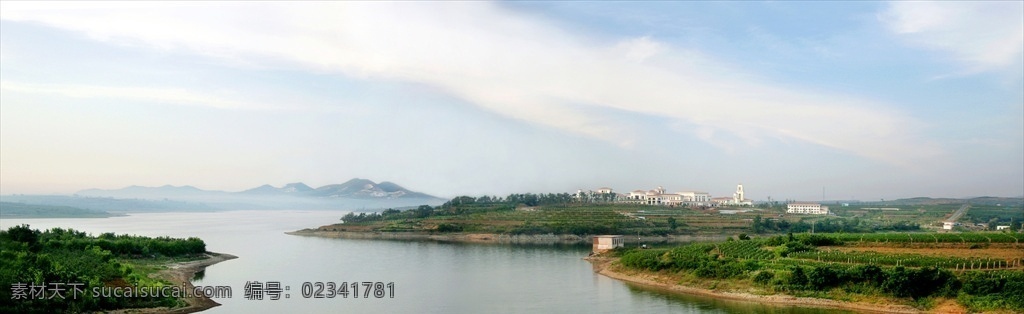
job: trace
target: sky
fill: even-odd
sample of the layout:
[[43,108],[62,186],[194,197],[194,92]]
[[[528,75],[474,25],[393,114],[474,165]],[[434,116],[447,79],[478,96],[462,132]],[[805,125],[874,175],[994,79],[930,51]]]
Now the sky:
[[0,6],[0,194],[69,194],[86,188],[186,185],[212,190],[238,191],[266,184],[305,183],[313,187],[344,182],[355,177],[394,182],[411,189],[442,197],[538,192],[571,192],[610,187],[620,192],[664,186],[668,191],[699,191],[730,197],[740,182],[753,200],[888,199],[915,197],[1024,196],[1024,1],[908,2],[172,2],[55,2],[1,1]]

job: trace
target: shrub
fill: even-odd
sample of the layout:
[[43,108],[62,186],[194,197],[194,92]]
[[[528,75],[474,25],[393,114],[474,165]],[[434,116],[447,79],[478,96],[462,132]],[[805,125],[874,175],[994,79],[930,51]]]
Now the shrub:
[[794,266],[788,282],[788,285],[793,289],[801,289],[805,288],[808,282],[808,279],[801,266]]
[[830,236],[826,236],[813,234],[801,238],[800,241],[801,243],[812,246],[824,246],[841,245],[842,241]]
[[824,289],[836,286],[840,284],[838,272],[833,267],[829,266],[823,266],[819,267],[812,267],[808,274],[807,274],[809,286],[815,289]]
[[455,224],[442,223],[437,226],[436,231],[439,232],[460,232],[464,229],[461,225]]
[[758,284],[764,285],[768,285],[772,280],[775,277],[773,272],[766,270],[762,270],[764,271],[759,272],[753,279],[754,282]]

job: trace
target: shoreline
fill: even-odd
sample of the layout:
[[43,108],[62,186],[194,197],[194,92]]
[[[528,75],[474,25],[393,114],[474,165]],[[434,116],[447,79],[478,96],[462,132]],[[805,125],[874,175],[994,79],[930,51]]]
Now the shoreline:
[[807,297],[798,297],[787,295],[757,295],[752,293],[719,291],[670,283],[665,278],[661,278],[655,274],[647,274],[640,271],[633,273],[624,273],[611,264],[619,258],[589,257],[585,259],[593,265],[595,273],[614,279],[634,284],[659,288],[675,293],[711,297],[720,299],[803,307],[850,310],[865,313],[925,313],[927,312],[905,305],[889,305],[866,303],[859,303]]
[[[591,235],[582,236],[571,234],[520,234],[470,233],[440,233],[418,232],[388,232],[366,231],[346,231],[315,229],[303,229],[284,233],[289,235],[331,238],[418,241],[428,240],[442,242],[453,242],[491,244],[536,244],[559,245],[592,245]],[[677,235],[673,236],[643,236],[640,241],[648,243],[664,243],[708,241],[717,241],[724,240],[728,235]],[[635,240],[626,242],[635,244]]]
[[[196,273],[204,270],[209,266],[239,257],[233,255],[213,252],[206,252],[207,259],[174,263],[164,265],[168,268],[159,271],[151,275],[171,282],[171,285],[184,286],[188,289],[193,289],[194,285],[190,282]],[[150,314],[165,313],[185,314],[203,311],[221,305],[210,298],[204,297],[192,297],[183,299],[187,305],[183,307],[168,308],[164,307],[125,309],[112,311],[109,313],[146,313]]]

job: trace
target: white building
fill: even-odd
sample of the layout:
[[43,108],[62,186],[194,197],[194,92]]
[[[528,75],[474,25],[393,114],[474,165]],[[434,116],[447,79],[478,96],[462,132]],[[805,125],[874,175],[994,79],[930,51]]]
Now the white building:
[[671,194],[666,194],[666,191],[663,187],[659,186],[655,189],[644,192],[644,204],[651,205],[668,205],[668,202],[671,197]]
[[743,186],[742,184],[738,184],[735,192],[733,196],[733,205],[752,206],[753,204],[752,200],[745,198]]
[[598,235],[593,237],[593,253],[599,253],[621,247],[624,247],[624,239],[622,235]]
[[651,205],[674,206],[707,206],[711,205],[711,199],[710,194],[703,192],[698,192],[692,191],[673,193],[669,193],[662,187],[660,186],[655,189],[646,191],[642,190],[635,190],[626,195],[623,201],[627,203]]
[[631,203],[642,204],[646,203],[647,197],[647,191],[641,190],[634,190],[629,193],[625,201]]
[[719,206],[725,206],[729,205],[732,201],[733,199],[730,197],[716,197],[711,199],[711,201],[714,205]]
[[944,221],[946,222],[943,222],[943,229],[946,230],[952,230],[956,224],[955,222],[948,221]]
[[712,202],[718,205],[723,206],[753,206],[753,201],[745,198],[745,193],[742,184],[737,184],[736,191],[731,198],[727,197],[722,197],[711,199]]
[[677,193],[681,196],[681,201],[687,205],[696,206],[707,206],[711,205],[711,198],[710,194],[706,192],[687,191]]
[[829,210],[828,206],[824,206],[820,204],[816,203],[791,203],[787,205],[787,213],[796,214],[803,214],[824,215],[829,214]]
[[997,225],[996,228],[996,230],[1000,230],[1009,229],[1010,226],[1008,225]]

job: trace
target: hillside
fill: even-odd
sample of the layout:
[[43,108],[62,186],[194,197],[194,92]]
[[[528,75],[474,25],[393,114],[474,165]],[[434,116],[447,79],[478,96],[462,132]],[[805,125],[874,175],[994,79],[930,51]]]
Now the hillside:
[[924,310],[942,313],[987,312],[1019,312],[1024,309],[1024,277],[1021,241],[1024,234],[987,233],[851,234],[794,234],[712,243],[697,243],[657,249],[620,248],[609,252],[596,260],[613,260],[604,262],[601,273],[619,279],[664,287],[698,289],[711,293],[740,293],[747,299],[763,301],[761,296],[781,296],[781,301],[793,300],[797,297],[837,300],[844,304],[828,303],[833,307],[889,312],[918,312]]
[[[342,222],[317,228],[322,231],[367,232],[485,233],[490,234],[570,234],[578,236],[600,234],[621,234],[655,236],[692,236],[803,232],[833,233],[882,232],[917,232],[942,230],[942,222],[964,204],[958,203],[893,207],[889,210],[880,210],[877,205],[834,206],[830,215],[787,214],[785,205],[729,208],[729,207],[695,208],[632,204],[600,201],[594,202],[576,200],[569,194],[512,194],[506,197],[456,197],[439,206],[422,206],[406,210],[386,210],[374,213],[352,213],[341,218]],[[968,231],[994,230],[998,226],[1010,226],[1011,231],[1020,228],[1024,217],[1024,208],[999,205],[971,205],[957,230]]]
[[37,205],[11,202],[0,202],[0,217],[7,218],[103,218],[117,216],[108,212],[88,209],[65,206]]

